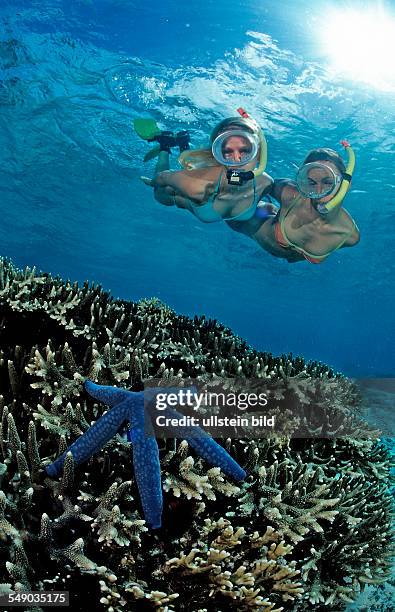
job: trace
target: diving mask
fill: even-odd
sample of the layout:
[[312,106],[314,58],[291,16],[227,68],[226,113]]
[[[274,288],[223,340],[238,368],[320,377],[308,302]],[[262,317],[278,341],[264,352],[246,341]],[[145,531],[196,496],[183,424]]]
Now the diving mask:
[[323,163],[317,162],[311,162],[303,165],[298,171],[296,178],[296,183],[299,191],[304,197],[316,200],[321,199],[330,195],[334,195],[343,179],[341,175],[335,173],[330,167]]
[[215,139],[212,145],[212,153],[217,162],[225,166],[234,168],[246,165],[252,161],[257,157],[259,149],[259,138],[255,134],[251,134],[244,130],[230,129],[218,135]]

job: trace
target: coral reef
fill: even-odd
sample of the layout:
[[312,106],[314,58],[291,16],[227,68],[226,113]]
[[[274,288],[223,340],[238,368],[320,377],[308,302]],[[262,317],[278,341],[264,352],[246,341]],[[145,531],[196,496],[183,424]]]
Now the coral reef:
[[[283,610],[344,610],[367,586],[384,584],[391,574],[393,502],[389,492],[391,463],[389,450],[373,435],[340,436],[344,422],[331,417],[340,410],[349,424],[359,407],[358,393],[352,382],[320,363],[289,355],[279,357],[257,352],[217,322],[203,317],[183,318],[156,299],[134,303],[115,300],[98,286],[73,284],[32,270],[19,271],[8,260],[0,263],[0,593],[28,590],[69,590],[72,611],[91,608],[109,610],[218,612],[228,610],[278,611]],[[103,414],[107,408],[84,393],[83,382],[88,377],[99,383],[141,392],[145,381],[156,378],[174,386],[189,378],[212,382],[239,378],[247,386],[254,380],[266,381],[270,397],[279,409],[292,405],[300,416],[319,405],[326,423],[301,420],[305,436],[228,439],[219,441],[249,475],[243,483],[233,483],[218,467],[212,467],[183,440],[162,439],[159,451],[164,495],[163,526],[154,532],[146,527],[131,464],[129,442],[117,433],[96,456],[78,467],[68,453],[59,480],[49,478],[45,469]]]

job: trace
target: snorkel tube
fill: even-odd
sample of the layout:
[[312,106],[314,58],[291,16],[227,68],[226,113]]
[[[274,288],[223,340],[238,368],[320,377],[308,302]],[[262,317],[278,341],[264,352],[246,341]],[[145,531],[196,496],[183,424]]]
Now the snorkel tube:
[[[260,154],[259,163],[257,167],[252,171],[255,178],[256,177],[262,174],[265,170],[267,163],[267,143],[264,135],[262,129],[259,129],[259,136]],[[236,110],[243,118],[248,118],[254,121],[242,107],[241,107]]]
[[321,214],[326,214],[328,213],[340,205],[345,197],[349,188],[355,166],[355,155],[353,150],[350,144],[345,140],[341,141],[342,146],[346,149],[348,157],[348,162],[345,173],[343,173],[343,179],[340,188],[338,192],[333,199],[326,203],[317,204],[317,211]]

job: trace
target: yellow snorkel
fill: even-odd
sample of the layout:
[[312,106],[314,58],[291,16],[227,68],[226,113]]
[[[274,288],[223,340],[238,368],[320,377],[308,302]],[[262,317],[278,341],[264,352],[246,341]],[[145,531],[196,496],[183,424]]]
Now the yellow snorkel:
[[346,149],[348,157],[348,163],[346,169],[346,173],[343,173],[343,179],[339,191],[333,199],[326,203],[318,204],[317,207],[318,212],[322,214],[327,214],[341,204],[346,195],[349,188],[355,166],[355,155],[353,150],[350,144],[345,140],[341,141],[342,146]]
[[[265,170],[267,163],[267,142],[262,129],[259,129],[259,136],[260,154],[259,163],[257,167],[253,171],[254,177],[261,175]],[[248,118],[254,121],[248,113],[241,107],[236,110],[243,118]]]

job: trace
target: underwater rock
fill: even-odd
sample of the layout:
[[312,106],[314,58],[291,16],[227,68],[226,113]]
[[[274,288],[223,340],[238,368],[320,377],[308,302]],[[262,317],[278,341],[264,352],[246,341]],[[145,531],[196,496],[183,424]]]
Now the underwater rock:
[[[352,382],[319,362],[307,362],[301,357],[257,352],[217,321],[179,316],[156,298],[135,303],[114,299],[96,285],[70,283],[30,269],[21,272],[8,261],[0,259],[0,592],[31,590],[69,590],[71,611],[94,608],[112,611],[130,610],[189,611],[253,610],[262,611],[344,610],[367,586],[384,583],[391,574],[393,501],[389,493],[391,460],[388,450],[375,436],[341,436],[341,426],[333,417],[335,410],[358,411],[358,394]],[[220,378],[265,381],[279,409],[288,401],[302,414],[318,402],[327,416],[324,436],[225,439],[221,443],[248,474],[246,481],[235,483],[195,454],[184,440],[161,440],[160,457],[164,495],[163,527],[155,532],[146,527],[133,474],[129,443],[119,434],[87,462],[77,467],[69,453],[59,480],[47,477],[44,467],[65,451],[107,408],[84,393],[83,384],[88,377],[99,383],[139,391],[149,379],[159,379],[174,386],[189,378],[214,382]]]

